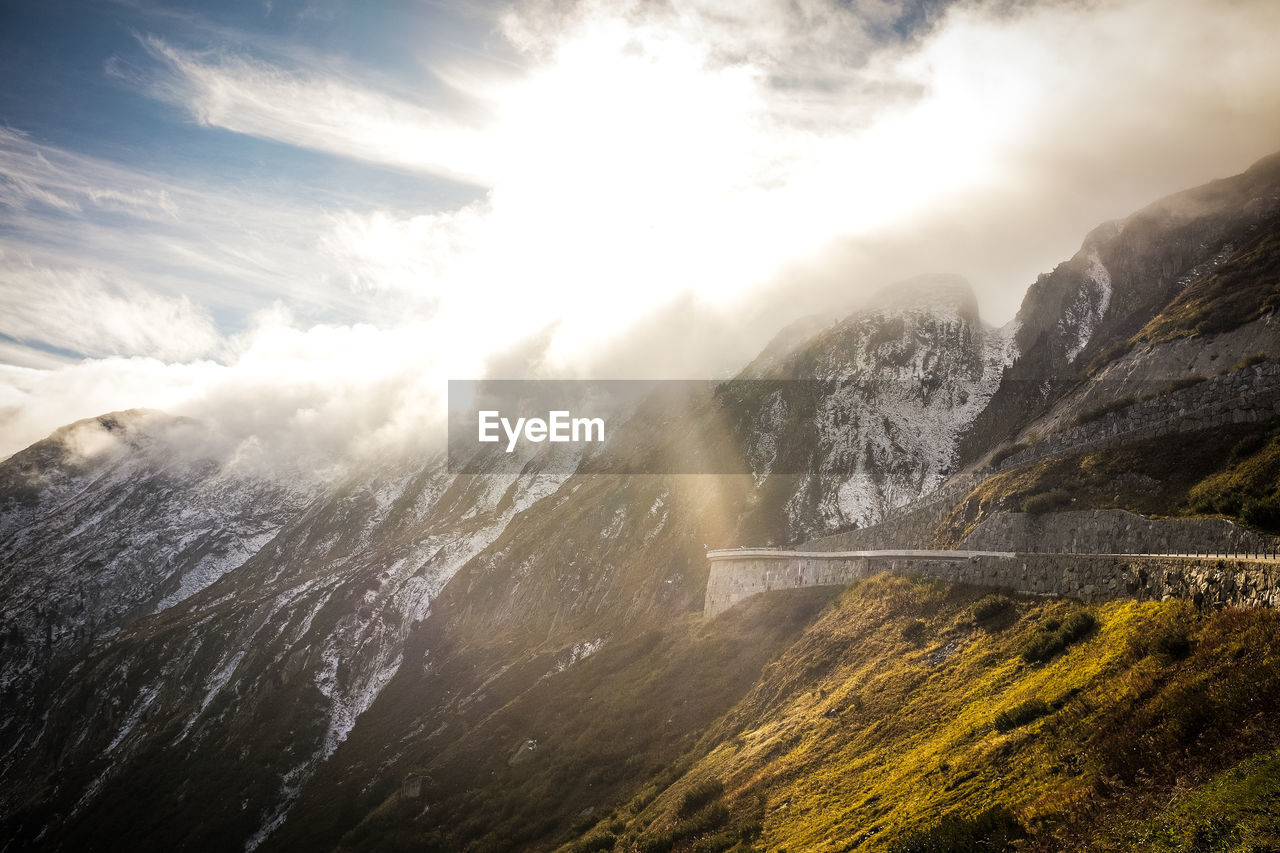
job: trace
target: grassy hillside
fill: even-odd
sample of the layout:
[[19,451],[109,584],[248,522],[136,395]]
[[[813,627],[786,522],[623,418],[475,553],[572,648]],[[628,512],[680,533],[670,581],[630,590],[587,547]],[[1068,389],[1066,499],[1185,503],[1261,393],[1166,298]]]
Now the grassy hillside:
[[1201,615],[1182,603],[1112,603],[1088,609],[1067,601],[1014,600],[975,590],[881,576],[853,587],[769,667],[748,695],[710,729],[686,757],[566,844],[562,850],[719,851],[897,851],[1014,849],[1049,850],[1132,850],[1141,843],[1168,850],[1263,850],[1280,842],[1280,819],[1273,806],[1280,775],[1280,616],[1268,610]]
[[1187,604],[1116,602],[1088,607],[1070,601],[1007,597],[987,590],[879,575],[849,588],[797,590],[753,597],[711,622],[692,615],[608,642],[592,656],[558,667],[522,661],[478,687],[467,679],[484,661],[464,654],[422,668],[426,680],[402,682],[372,710],[367,733],[422,714],[391,753],[355,739],[342,748],[358,752],[352,786],[329,786],[281,845],[289,849],[501,851],[846,851],[1031,850],[1267,850],[1280,841],[1280,820],[1272,805],[1280,788],[1280,614],[1265,610],[1199,613]]
[[939,547],[954,547],[990,514],[1011,511],[1052,511],[1056,509],[1124,509],[1150,516],[1194,516],[1221,515],[1270,533],[1280,532],[1280,426],[1274,421],[1262,424],[1241,424],[1204,432],[1165,436],[1093,452],[1084,452],[1040,461],[996,475],[984,481],[959,503],[934,534]]
[[[333,849],[383,851],[480,851],[550,849],[569,834],[595,823],[603,810],[636,794],[655,774],[681,765],[701,734],[754,687],[765,665],[802,633],[840,590],[814,587],[747,603],[714,624],[693,613],[671,620],[660,630],[646,628],[607,638],[597,651],[580,659],[534,655],[497,668],[493,660],[510,650],[502,647],[451,649],[435,644],[425,666],[414,657],[340,752],[341,762],[318,781],[321,794],[304,801],[284,833],[271,839],[269,849]],[[382,737],[388,732],[408,732],[389,749]]]

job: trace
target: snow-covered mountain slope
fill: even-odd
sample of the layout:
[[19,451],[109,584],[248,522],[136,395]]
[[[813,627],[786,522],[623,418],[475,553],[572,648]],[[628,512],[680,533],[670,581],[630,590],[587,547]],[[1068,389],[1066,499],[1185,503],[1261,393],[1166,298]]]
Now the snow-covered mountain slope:
[[198,425],[158,413],[134,410],[76,422],[0,464],[0,613],[4,626],[0,641],[0,743],[7,735],[10,708],[27,704],[46,670],[57,661],[69,659],[134,621],[193,595],[248,558],[300,512],[317,487],[304,481],[283,482],[231,470],[205,455],[187,451],[199,437]]
[[[998,330],[981,322],[972,290],[961,278],[930,276],[896,284],[882,291],[860,311],[778,355],[757,360],[743,373],[744,380],[783,380],[752,385],[735,400],[739,429],[753,473],[767,491],[790,490],[784,502],[789,538],[796,539],[879,521],[887,512],[934,490],[953,469],[958,438],[989,401],[1013,357],[1013,325]],[[777,471],[799,477],[777,476],[773,485],[764,481]]]
[[[10,814],[35,793],[42,804],[32,819],[60,845],[75,844],[57,833],[111,821],[140,784],[153,784],[184,767],[223,767],[241,779],[229,789],[246,791],[243,800],[226,798],[228,775],[189,777],[175,804],[203,815],[194,825],[165,828],[166,844],[201,834],[255,846],[283,819],[294,796],[316,767],[338,746],[401,663],[406,639],[429,612],[432,600],[460,566],[491,542],[516,515],[555,490],[568,471],[531,462],[520,475],[450,475],[440,455],[413,462],[400,459],[325,488],[280,523],[263,544],[206,588],[141,621],[122,622],[114,636],[88,636],[79,657],[67,655],[48,664],[38,707],[10,707],[0,755],[0,776],[24,779],[23,788],[7,787],[0,808]],[[49,563],[43,574],[72,589],[82,582],[78,564]],[[177,505],[151,519],[155,540],[179,536],[168,525],[186,517]],[[101,543],[104,530],[82,524],[73,540],[87,550]],[[156,547],[141,519],[123,521],[141,548]],[[163,490],[134,471],[133,484],[145,495]],[[150,609],[169,592],[160,590],[144,598]],[[149,462],[139,455],[129,464],[144,469]],[[190,490],[175,501],[193,503]]]

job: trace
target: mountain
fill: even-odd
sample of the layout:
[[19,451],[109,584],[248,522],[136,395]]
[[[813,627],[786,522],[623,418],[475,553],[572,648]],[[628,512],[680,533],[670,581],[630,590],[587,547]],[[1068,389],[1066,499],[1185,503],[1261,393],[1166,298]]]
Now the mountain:
[[[895,284],[875,295],[863,309],[783,352],[772,346],[740,375],[748,391],[729,402],[738,418],[740,438],[757,481],[762,484],[761,501],[786,521],[786,542],[876,523],[892,510],[935,490],[955,468],[957,441],[990,400],[1013,357],[1013,326],[995,330],[981,321],[970,285],[955,277],[929,276]],[[797,482],[769,476],[779,468],[800,476]],[[758,529],[769,530],[769,519],[755,519]]]
[[77,660],[84,652],[136,621],[187,599],[251,556],[300,513],[315,490],[304,482],[282,482],[236,471],[192,449],[202,439],[197,425],[156,412],[131,410],[73,423],[0,464],[0,595],[5,626],[0,671],[0,745],[15,737],[16,709],[26,708],[50,686],[41,677],[53,667]]
[[[846,593],[824,588],[750,599],[712,622],[701,618],[707,547],[794,542],[846,529],[901,545],[904,533],[956,545],[989,521],[1024,517],[1024,505],[1227,516],[1264,528],[1280,465],[1277,418],[1232,421],[1243,400],[1273,399],[1280,163],[1272,157],[1242,175],[1175,196],[1089,234],[1079,254],[1031,286],[1016,321],[999,330],[982,323],[969,287],[955,278],[914,279],[885,290],[850,316],[797,324],[778,337],[731,383],[641,401],[598,456],[571,465],[536,452],[516,472],[451,474],[442,455],[388,458],[335,482],[271,479],[199,451],[202,426],[155,413],[121,413],[73,425],[0,464],[4,715],[0,736],[0,849],[516,850],[813,848],[829,832],[868,851],[911,841],[911,832],[970,832],[989,803],[984,831],[1028,834],[1047,850],[1055,837],[1123,844],[1128,829],[1089,816],[1151,820],[1163,785],[1228,785],[1236,769],[1266,788],[1266,750],[1279,748],[1270,716],[1247,716],[1236,697],[1249,684],[1272,696],[1276,626],[1270,614],[1200,618],[1169,605],[1077,609],[1065,602],[999,601],[988,619],[972,589],[876,579]],[[1129,763],[1107,756],[1118,744],[1092,733],[1129,719],[1151,720],[1152,738]],[[697,458],[738,474],[616,474],[607,463]],[[1023,659],[1021,650],[1066,623],[1087,627],[1053,663]],[[1049,498],[1069,487],[1083,504],[1058,506]],[[992,730],[999,713],[1028,722]],[[1180,751],[1163,771],[1157,759],[1166,748]],[[1226,687],[1211,696],[1197,671]]]
[[[450,476],[440,455],[410,467],[368,472],[327,488],[301,507],[265,497],[282,519],[252,554],[202,590],[140,620],[122,621],[117,632],[87,641],[82,655],[39,658],[37,702],[7,705],[2,773],[24,784],[5,787],[4,812],[23,816],[7,824],[18,838],[30,838],[29,814],[58,816],[47,843],[58,846],[101,846],[101,830],[121,819],[143,833],[131,803],[152,785],[168,793],[170,811],[186,810],[191,820],[176,824],[158,813],[144,843],[160,846],[241,846],[279,821],[301,784],[332,751],[396,670],[409,632],[428,614],[432,599],[460,566],[491,541],[512,517],[556,488],[560,480],[531,469],[523,475]],[[126,526],[103,525],[85,546],[126,551],[151,527],[158,541],[179,541],[192,508],[211,502],[224,506],[219,478],[185,480],[170,512],[136,517]],[[78,482],[80,461],[36,445],[44,476],[56,484]],[[131,577],[127,594],[155,609],[175,583],[143,575]],[[22,482],[30,482],[31,458],[25,452],[9,460]],[[134,476],[139,495],[168,495],[155,481]],[[74,590],[81,566],[70,563],[63,584]],[[242,792],[242,801],[226,797],[231,790]]]
[[[961,460],[971,463],[1027,425],[1028,415],[1045,411],[1063,392],[1130,351],[1139,342],[1149,346],[1159,341],[1154,328],[1166,328],[1163,339],[1222,333],[1275,313],[1274,261],[1255,257],[1258,248],[1274,247],[1280,201],[1280,153],[1258,162],[1244,173],[1164,198],[1124,219],[1102,225],[1088,234],[1079,252],[1031,285],[1017,314],[1014,344],[1018,355],[988,406],[974,421],[960,443]],[[1194,294],[1232,288],[1224,281],[1233,266],[1257,283],[1237,301],[1222,296],[1208,301],[1197,300]]]

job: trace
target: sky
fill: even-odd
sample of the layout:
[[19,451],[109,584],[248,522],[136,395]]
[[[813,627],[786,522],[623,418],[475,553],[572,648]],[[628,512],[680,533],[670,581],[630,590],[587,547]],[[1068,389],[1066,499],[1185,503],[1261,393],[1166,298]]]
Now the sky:
[[1087,231],[1176,190],[1238,172],[1280,147],[1280,4],[1269,0],[1091,0],[1087,2],[816,0],[518,0],[503,2],[280,0],[204,3],[151,0],[0,2],[0,457],[17,451],[74,419],[141,406],[205,420],[240,454],[294,454],[305,467],[413,446],[441,420],[447,379],[480,377],[708,378],[733,374],[789,322],[812,313],[838,318],[888,283],[926,273],[957,273],[971,281],[987,322],[1008,322],[1034,277],[1073,255]]

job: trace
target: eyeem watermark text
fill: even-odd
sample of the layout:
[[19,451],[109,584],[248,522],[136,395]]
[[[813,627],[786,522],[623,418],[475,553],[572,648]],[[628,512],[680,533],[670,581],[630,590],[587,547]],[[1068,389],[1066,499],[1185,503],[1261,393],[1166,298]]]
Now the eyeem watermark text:
[[506,452],[511,453],[522,435],[525,440],[536,443],[544,441],[557,442],[603,442],[605,438],[605,424],[602,418],[573,417],[568,410],[549,411],[547,419],[518,417],[514,423],[495,410],[483,410],[478,412],[478,442],[500,442],[499,428],[506,434]]

